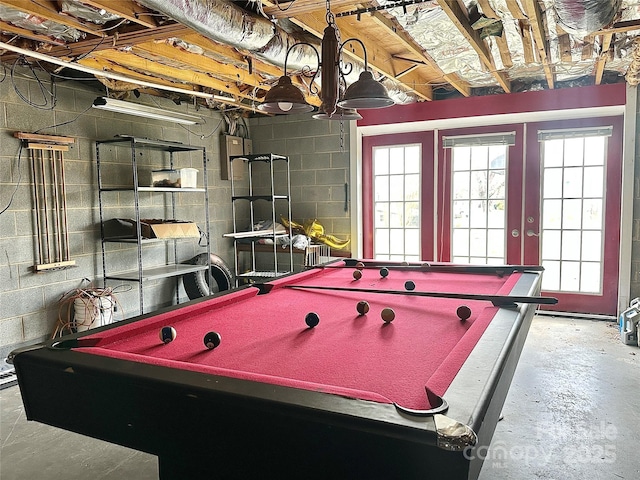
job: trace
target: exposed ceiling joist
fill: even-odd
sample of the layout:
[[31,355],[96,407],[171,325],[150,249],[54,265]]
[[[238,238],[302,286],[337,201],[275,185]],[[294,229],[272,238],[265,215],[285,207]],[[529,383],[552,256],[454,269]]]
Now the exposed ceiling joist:
[[464,8],[464,4],[461,5],[458,0],[438,0],[438,3],[453,23],[467,40],[472,48],[476,51],[481,62],[484,66],[493,76],[505,92],[509,93],[511,90],[510,82],[505,73],[496,70],[495,63],[489,50],[486,45],[480,37],[479,33],[472,28],[468,17]]
[[610,54],[611,40],[612,42],[613,34],[611,33],[607,33],[601,36],[601,45],[602,45],[600,54],[599,54],[595,69],[595,83],[599,84],[601,83],[605,65],[607,61]]
[[535,48],[545,73],[548,87],[553,89],[555,85],[555,77],[552,66],[549,61],[548,55],[549,47],[542,18],[542,13],[537,0],[522,0],[525,12],[529,18],[535,44]]
[[155,40],[162,40],[174,37],[179,37],[193,32],[188,28],[176,23],[170,23],[157,28],[153,30],[135,30],[107,36],[103,38],[92,38],[52,48],[47,51],[48,55],[61,58],[77,58],[88,54],[105,50],[124,47]]
[[[250,112],[283,73],[284,50],[295,41],[309,41],[318,45],[328,20],[326,8],[329,4],[342,39],[357,38],[365,45],[369,67],[401,101],[422,101],[457,96],[469,96],[513,91],[540,87],[543,74],[545,88],[565,88],[575,85],[623,81],[640,31],[640,13],[624,0],[616,22],[600,31],[578,34],[555,26],[550,0],[478,0],[467,9],[465,0],[441,0],[413,2],[403,8],[396,7],[397,2],[333,0],[329,2],[310,0],[231,1],[227,0],[95,0],[68,0],[64,4],[57,0],[0,0],[0,40],[62,60],[93,65],[107,73],[145,80],[199,96],[204,92],[223,92],[242,104],[239,108]],[[271,36],[262,40],[275,52],[261,52],[240,40],[247,35],[256,35],[250,26],[260,24],[260,35]],[[342,56],[345,62],[363,63],[365,53],[356,41],[343,45]],[[319,97],[309,94],[309,79],[294,73],[291,80],[301,87],[310,103],[319,105]],[[502,23],[502,36],[477,23],[477,16]],[[181,17],[182,25],[170,15],[182,6],[199,18],[194,22]],[[13,62],[22,54],[15,50],[0,50],[0,62],[7,64]],[[220,27],[226,10],[234,12],[235,21],[244,23]],[[218,34],[227,27],[234,44]],[[208,17],[215,11],[219,12],[215,22],[207,26]],[[207,36],[207,28],[215,29],[216,35]],[[465,70],[471,56],[475,65]],[[458,32],[451,36],[452,22]],[[314,56],[307,52],[310,64]],[[104,22],[93,23],[103,16]]]

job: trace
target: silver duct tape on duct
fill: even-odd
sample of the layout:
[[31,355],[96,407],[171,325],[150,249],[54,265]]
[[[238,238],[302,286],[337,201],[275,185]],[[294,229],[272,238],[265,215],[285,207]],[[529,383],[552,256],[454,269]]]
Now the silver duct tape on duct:
[[119,20],[123,18],[118,15],[109,13],[104,10],[72,0],[63,0],[60,2],[60,10],[61,12],[83,20],[89,21],[96,24],[102,25],[110,21]]
[[[302,41],[313,44],[317,51],[320,52],[320,43],[317,38],[311,36],[303,37],[289,33],[267,19],[246,11],[230,2],[223,0],[137,0],[140,4],[159,12],[189,27],[212,40],[243,50],[247,50],[267,62],[284,67],[287,50],[293,45]],[[318,58],[311,48],[300,46],[290,50],[287,66],[289,71],[317,70]],[[394,81],[387,79],[385,83],[391,97],[398,103],[412,103],[416,98]],[[345,77],[348,84],[358,79],[363,65],[354,64],[351,73]],[[320,83],[319,75],[315,80]]]
[[556,11],[559,23],[565,31],[577,35],[584,36],[590,34],[599,30],[611,23],[619,10],[622,2],[621,0],[554,0],[553,7]]
[[267,44],[273,33],[273,25],[268,20],[255,16],[248,15],[243,10],[228,2],[209,0],[142,0],[138,2],[147,7],[160,12],[169,17],[192,28],[202,34],[218,42],[254,51],[260,50]]

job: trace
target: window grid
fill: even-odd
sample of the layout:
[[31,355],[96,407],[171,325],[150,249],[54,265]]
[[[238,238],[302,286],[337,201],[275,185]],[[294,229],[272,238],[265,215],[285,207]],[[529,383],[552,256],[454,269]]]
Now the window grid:
[[506,163],[508,147],[503,145],[495,146],[487,146],[452,147],[452,183],[451,208],[452,222],[451,241],[452,261],[456,263],[485,264],[506,264],[505,214],[506,210]]
[[421,153],[419,144],[395,145],[391,147],[377,147],[373,149],[374,203],[374,258],[381,260],[408,261],[417,261],[421,260],[420,249],[420,177]]
[[[542,288],[547,291],[600,294],[603,288],[602,281],[604,230],[604,177],[606,137],[586,137],[582,138],[543,140],[543,186],[541,245],[541,261],[545,269]],[[573,183],[579,179],[579,193]],[[554,174],[560,181],[553,182]],[[581,152],[578,160],[576,152]],[[600,169],[600,175],[594,175]]]

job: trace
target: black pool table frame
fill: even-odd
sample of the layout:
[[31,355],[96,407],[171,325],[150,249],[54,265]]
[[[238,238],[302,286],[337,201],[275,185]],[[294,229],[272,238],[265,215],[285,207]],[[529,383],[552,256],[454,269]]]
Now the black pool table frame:
[[[17,374],[27,418],[99,439],[158,455],[160,479],[316,479],[474,479],[478,477],[483,458],[475,453],[489,446],[537,305],[526,303],[512,308],[501,308],[444,395],[450,407],[445,415],[415,416],[401,412],[392,405],[353,399],[330,394],[162,367],[76,352],[71,348],[55,348],[58,339],[18,350],[9,355]],[[512,291],[513,295],[537,296],[540,291],[541,271],[524,272]],[[99,329],[63,337],[66,344],[85,335],[98,333]],[[150,317],[153,313],[123,321],[131,322]],[[192,302],[210,301],[210,297]]]

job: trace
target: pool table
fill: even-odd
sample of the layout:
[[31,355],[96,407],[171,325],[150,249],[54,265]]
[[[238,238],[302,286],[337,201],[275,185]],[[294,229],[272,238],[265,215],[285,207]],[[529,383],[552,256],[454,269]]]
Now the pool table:
[[[254,284],[12,352],[9,359],[15,366],[27,418],[157,455],[161,479],[219,478],[224,479],[278,478],[331,479],[381,478],[416,479],[436,478],[467,479],[478,477],[484,456],[476,454],[489,445],[538,302],[542,268],[522,266],[473,266],[365,261],[346,259],[259,284]],[[209,331],[219,335],[220,345],[205,345],[204,338]],[[176,337],[164,343],[161,332],[172,326]],[[313,311],[320,322],[311,328],[305,321]],[[382,310],[392,309],[392,317],[382,318]],[[459,316],[461,305],[469,308]]]

